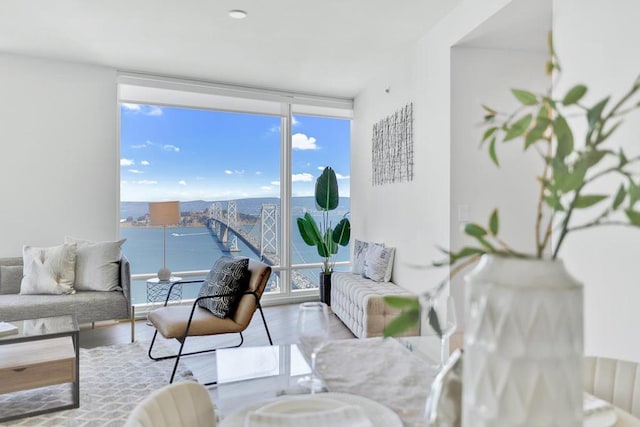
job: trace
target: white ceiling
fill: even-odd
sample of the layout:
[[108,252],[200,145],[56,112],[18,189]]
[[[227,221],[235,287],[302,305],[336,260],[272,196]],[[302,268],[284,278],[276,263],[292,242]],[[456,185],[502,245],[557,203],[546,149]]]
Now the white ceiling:
[[[321,95],[351,98],[358,94],[369,80],[392,61],[394,54],[416,40],[461,0],[130,0],[1,0],[0,5],[0,52],[15,53],[109,66],[117,69]],[[250,15],[244,20],[231,19],[226,12],[232,9],[245,9]]]

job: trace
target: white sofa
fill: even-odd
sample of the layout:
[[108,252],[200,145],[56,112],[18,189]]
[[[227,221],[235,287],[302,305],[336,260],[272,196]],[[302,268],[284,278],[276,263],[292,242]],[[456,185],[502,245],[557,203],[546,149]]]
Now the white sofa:
[[[388,295],[417,296],[391,282],[377,282],[349,272],[333,272],[331,280],[331,309],[352,332],[357,338],[365,338],[382,336],[386,325],[396,317],[400,311],[387,305],[382,298]],[[403,336],[419,335],[419,328],[417,327],[404,332]]]

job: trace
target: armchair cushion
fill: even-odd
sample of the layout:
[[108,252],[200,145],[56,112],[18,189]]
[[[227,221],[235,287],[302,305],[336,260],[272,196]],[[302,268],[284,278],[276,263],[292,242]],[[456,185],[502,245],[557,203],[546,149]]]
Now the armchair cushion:
[[239,258],[221,257],[216,262],[206,278],[200,290],[198,297],[206,296],[225,295],[220,297],[212,298],[208,298],[198,301],[199,306],[208,310],[215,316],[223,319],[233,314],[241,294],[248,287],[249,274],[248,270],[249,262],[249,258]]

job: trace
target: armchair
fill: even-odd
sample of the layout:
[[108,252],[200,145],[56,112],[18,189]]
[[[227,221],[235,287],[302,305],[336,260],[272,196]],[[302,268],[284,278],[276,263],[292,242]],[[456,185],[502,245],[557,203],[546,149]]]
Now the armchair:
[[[206,299],[226,297],[234,294],[207,295],[198,297],[191,306],[177,305],[167,305],[174,286],[178,284],[199,283],[204,281],[183,281],[174,283],[169,289],[164,306],[149,313],[148,319],[156,329],[150,345],[148,355],[154,361],[176,358],[170,382],[173,382],[179,361],[182,356],[212,352],[218,350],[215,348],[187,353],[183,353],[186,338],[190,336],[203,336],[233,333],[240,333],[240,342],[235,347],[242,345],[244,339],[242,333],[249,325],[257,308],[260,313],[270,345],[273,344],[269,330],[260,304],[260,300],[270,276],[271,272],[271,267],[259,261],[249,259],[248,270],[250,275],[247,290],[240,292],[241,296],[235,311],[230,317],[222,318],[216,317],[209,311],[199,306],[197,302]],[[174,338],[180,342],[180,347],[177,354],[168,356],[156,357],[151,354],[158,332],[166,339]],[[216,384],[215,380],[204,385]]]

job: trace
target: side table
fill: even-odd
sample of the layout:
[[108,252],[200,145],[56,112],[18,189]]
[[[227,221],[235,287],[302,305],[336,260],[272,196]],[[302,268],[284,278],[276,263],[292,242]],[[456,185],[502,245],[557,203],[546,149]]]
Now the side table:
[[[164,302],[166,299],[167,293],[171,285],[182,280],[182,277],[172,276],[166,281],[162,281],[157,278],[158,277],[149,279],[146,282],[147,302],[151,303]],[[182,285],[179,284],[173,287],[172,293],[169,299],[171,301],[180,301],[182,298]]]

